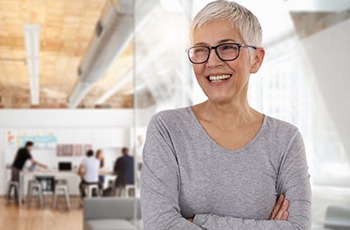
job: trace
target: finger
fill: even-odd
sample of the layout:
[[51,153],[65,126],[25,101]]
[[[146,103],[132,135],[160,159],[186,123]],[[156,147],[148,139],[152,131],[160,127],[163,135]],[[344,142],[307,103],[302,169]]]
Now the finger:
[[288,212],[289,204],[290,204],[288,200],[286,199],[285,199],[282,205],[278,211],[274,219],[277,220],[282,220],[282,217],[287,210]]
[[283,200],[284,202],[284,196],[283,194],[279,196],[273,209],[269,219],[274,219],[277,213],[280,208],[280,205],[281,207]]
[[280,220],[282,220],[286,221],[288,219],[289,213],[290,212],[286,211],[282,213],[284,214],[282,215]]
[[277,220],[281,220],[282,216],[283,216],[284,212],[288,211],[289,205],[289,201],[286,199],[285,199],[282,206],[281,207],[278,211],[274,219]]
[[279,210],[283,203],[284,199],[284,195],[282,194],[281,194],[278,199],[273,209],[269,219],[274,219]]

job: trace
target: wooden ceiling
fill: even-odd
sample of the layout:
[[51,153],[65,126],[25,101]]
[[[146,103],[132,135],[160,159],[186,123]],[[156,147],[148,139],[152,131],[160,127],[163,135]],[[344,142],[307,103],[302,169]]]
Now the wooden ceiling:
[[[106,0],[0,0],[0,106],[4,108],[26,108],[31,107],[29,77],[25,59],[24,24],[40,24],[40,103],[39,107],[46,108],[66,107],[68,98],[78,78],[77,71],[79,64],[87,49],[94,32],[95,24],[98,19],[105,4]],[[132,45],[129,45],[104,78],[94,86],[92,90],[83,100],[84,107],[95,107],[94,102],[118,80],[132,65]],[[120,102],[110,107],[130,107],[130,97],[120,92],[115,97],[120,99],[113,99]],[[129,101],[123,103],[123,98]],[[130,92],[130,88],[125,90]]]

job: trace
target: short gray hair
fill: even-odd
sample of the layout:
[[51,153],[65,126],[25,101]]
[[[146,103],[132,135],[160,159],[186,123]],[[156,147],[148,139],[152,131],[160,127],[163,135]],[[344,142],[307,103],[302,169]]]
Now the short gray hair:
[[197,14],[193,20],[191,30],[191,40],[195,30],[210,22],[222,20],[227,21],[233,26],[237,27],[240,32],[242,37],[246,43],[260,47],[262,43],[262,29],[260,24],[257,18],[253,13],[243,6],[235,2],[231,2],[226,0],[217,0],[208,4]]

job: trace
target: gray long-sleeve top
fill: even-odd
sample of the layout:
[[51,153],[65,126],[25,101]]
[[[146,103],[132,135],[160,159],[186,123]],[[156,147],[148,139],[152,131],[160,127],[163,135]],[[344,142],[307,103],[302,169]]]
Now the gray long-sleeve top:
[[[193,110],[190,107],[160,112],[153,117],[148,128],[143,155],[143,165],[141,175],[141,204],[144,226],[144,230],[163,230],[170,229],[197,230],[201,229],[218,230],[242,229],[246,230],[269,229],[281,229],[285,230],[294,229],[305,230],[311,228],[311,192],[304,145],[302,138],[297,128],[290,124],[265,115],[262,126],[253,140],[241,149],[235,150],[229,150],[220,146],[208,135],[195,116]],[[268,220],[277,198],[282,193],[290,200],[289,217],[287,221],[280,221]],[[195,216],[193,224],[184,218]]]

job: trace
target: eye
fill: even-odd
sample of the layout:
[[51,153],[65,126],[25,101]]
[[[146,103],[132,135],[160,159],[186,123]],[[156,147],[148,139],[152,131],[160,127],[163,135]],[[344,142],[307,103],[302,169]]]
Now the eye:
[[220,44],[219,50],[222,51],[234,51],[238,50],[238,46],[235,44],[222,44],[221,46]]
[[191,48],[193,49],[191,50],[193,54],[200,54],[207,53],[208,52],[208,48],[206,47],[193,47],[195,48]]

